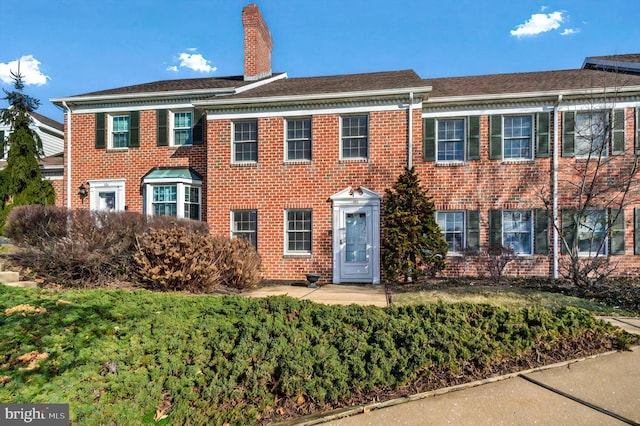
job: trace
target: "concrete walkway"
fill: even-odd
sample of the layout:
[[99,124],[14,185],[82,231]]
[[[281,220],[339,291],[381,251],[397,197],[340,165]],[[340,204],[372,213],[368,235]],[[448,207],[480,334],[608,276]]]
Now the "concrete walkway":
[[[309,425],[321,423],[334,426],[393,425],[419,426],[430,425],[622,425],[627,424],[640,425],[640,347],[635,347],[631,352],[614,352],[578,361],[566,362],[547,367],[412,396],[392,401],[347,409],[327,415],[300,419],[289,424]],[[261,288],[244,294],[253,297],[286,294],[293,297],[329,304],[356,304],[387,306],[386,297],[382,286],[326,285],[316,289],[299,286],[277,286]],[[640,334],[640,318],[600,317],[631,333]]]
[[317,288],[310,288],[305,285],[298,285],[268,286],[242,293],[244,295],[252,297],[263,297],[275,295],[287,295],[296,298],[327,304],[338,304],[347,305],[352,304],[367,305],[371,305],[383,307],[387,306],[387,302],[384,289],[382,285],[353,285],[327,284]]

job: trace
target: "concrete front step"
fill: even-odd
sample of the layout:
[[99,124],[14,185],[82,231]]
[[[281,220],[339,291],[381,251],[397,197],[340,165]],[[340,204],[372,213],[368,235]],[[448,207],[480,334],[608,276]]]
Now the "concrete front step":
[[15,281],[17,282],[12,282],[6,283],[5,281],[4,285],[11,287],[32,288],[37,288],[38,286],[37,282],[31,281]]
[[5,271],[0,271],[0,283],[9,283],[18,282],[19,280],[19,273],[17,272]]

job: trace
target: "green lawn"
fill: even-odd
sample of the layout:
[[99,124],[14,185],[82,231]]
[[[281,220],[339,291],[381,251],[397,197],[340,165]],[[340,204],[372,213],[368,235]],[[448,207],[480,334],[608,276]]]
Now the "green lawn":
[[200,296],[142,291],[102,290],[54,291],[0,287],[0,402],[70,403],[71,419],[79,424],[154,424],[154,416],[170,424],[255,424],[282,420],[290,416],[326,410],[356,402],[368,401],[406,386],[410,391],[424,390],[434,376],[439,387],[443,376],[463,380],[511,361],[536,359],[551,363],[558,360],[545,357],[557,347],[581,350],[580,343],[589,340],[589,348],[601,351],[630,344],[627,336],[582,310],[567,307],[554,312],[536,307],[518,309],[479,304],[437,304],[382,307],[328,306],[282,296],[258,299],[235,296]]

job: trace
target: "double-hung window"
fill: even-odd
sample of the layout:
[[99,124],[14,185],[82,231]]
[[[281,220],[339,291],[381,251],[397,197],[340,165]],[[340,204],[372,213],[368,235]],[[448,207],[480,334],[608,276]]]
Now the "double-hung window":
[[232,238],[243,238],[251,242],[252,245],[257,248],[257,210],[235,210],[231,212],[232,230]]
[[311,118],[295,118],[286,120],[287,128],[286,153],[287,161],[311,161]]
[[344,116],[341,118],[342,122],[341,131],[341,159],[367,159],[369,147],[369,127],[368,125],[369,119],[367,115],[360,115],[358,116]]
[[310,254],[312,246],[312,211],[308,209],[285,210],[285,252],[291,254]]
[[154,216],[168,216],[177,217],[177,185],[158,185],[156,186],[152,186],[152,211]]
[[461,162],[465,160],[465,154],[464,150],[465,142],[465,120],[461,118],[456,119],[443,119],[437,121],[437,129],[436,160],[443,162]]
[[173,122],[173,135],[172,145],[179,146],[188,145],[192,145],[192,132],[193,116],[191,111],[177,111],[172,114]]
[[503,116],[503,158],[513,160],[532,159],[533,148],[532,135],[532,115],[524,115],[520,116]]
[[251,121],[242,121],[234,123],[233,152],[233,162],[239,163],[256,162],[258,161],[258,138],[257,123],[256,119]]
[[603,255],[607,255],[607,215],[605,210],[589,210],[580,218],[577,230],[577,240],[578,254],[586,256]]
[[110,116],[110,126],[111,124],[110,133],[110,144],[111,148],[127,148],[129,145],[130,117],[127,113],[127,115],[114,115]]
[[533,254],[533,215],[531,210],[504,210],[502,213],[502,246],[511,248],[515,254],[526,255]]
[[443,234],[444,238],[448,245],[448,253],[459,253],[463,251],[465,247],[465,211],[439,211],[436,215],[437,222]]
[[575,154],[577,158],[596,157],[606,157],[608,154],[608,114],[603,111],[593,111],[589,112],[579,112],[575,114]]
[[196,220],[200,220],[201,216],[201,190],[200,186],[196,186],[184,185],[184,217],[189,219]]

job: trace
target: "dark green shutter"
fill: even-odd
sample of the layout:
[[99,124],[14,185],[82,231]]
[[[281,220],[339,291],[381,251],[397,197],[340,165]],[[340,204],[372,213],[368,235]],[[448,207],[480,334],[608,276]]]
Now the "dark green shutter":
[[614,255],[621,255],[625,254],[624,231],[625,231],[624,216],[624,211],[620,209],[609,209],[609,216],[613,221],[610,226],[610,253]]
[[105,148],[105,136],[106,138],[105,129],[105,113],[95,113],[95,132],[96,130],[95,139],[95,148],[100,149]]
[[479,251],[480,246],[479,231],[480,225],[479,210],[470,210],[466,212],[467,218],[466,243],[466,248],[470,251],[475,253]]
[[194,122],[195,124],[193,128],[193,132],[192,136],[194,145],[200,145],[204,143],[204,128],[203,121],[205,116],[202,113],[202,112],[196,109],[194,112]]
[[489,246],[497,247],[502,246],[502,210],[489,210]]
[[548,217],[549,217],[547,209],[535,209],[535,254],[548,254],[549,249],[548,226]]
[[502,159],[502,115],[492,115],[490,118],[490,150],[489,155],[490,159]]
[[468,119],[467,151],[467,160],[480,160],[480,116],[469,116]]
[[635,208],[634,211],[634,240],[635,238],[634,245],[634,254],[639,255],[640,255],[640,208]]
[[139,147],[140,145],[139,135],[140,119],[140,111],[131,111],[129,114],[130,123],[129,124],[129,147]]
[[574,219],[576,213],[576,209],[562,209],[561,214],[561,221],[562,219],[561,227],[562,231],[561,250],[561,254],[567,254],[570,252],[567,248],[571,249],[573,248],[577,225]]
[[566,111],[562,113],[563,119],[563,130],[562,149],[562,153],[561,153],[563,157],[570,157],[575,155],[575,112]]
[[5,145],[5,132],[1,130],[0,131],[0,158],[4,157]]
[[164,109],[160,109],[156,111],[157,135],[157,146],[168,146],[169,142],[168,141],[168,110]]
[[423,157],[424,161],[435,161],[435,118],[424,118],[423,121]]
[[536,157],[540,158],[549,157],[550,135],[550,112],[542,112],[537,114],[536,142]]
[[625,150],[625,109],[617,109],[613,111],[613,119],[612,146],[612,154],[617,155],[624,154]]

